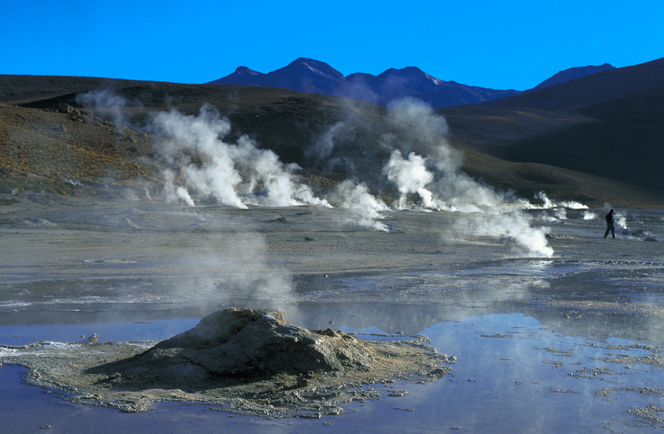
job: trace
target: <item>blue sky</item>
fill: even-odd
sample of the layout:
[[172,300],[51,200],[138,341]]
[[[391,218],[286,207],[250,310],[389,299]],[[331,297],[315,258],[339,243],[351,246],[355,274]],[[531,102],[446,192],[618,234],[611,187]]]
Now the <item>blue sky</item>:
[[438,78],[483,87],[521,90],[531,88],[560,70],[572,67],[609,63],[617,67],[628,66],[664,57],[664,0],[545,1],[390,1],[242,1],[162,0],[158,2],[134,0],[65,2],[49,0],[3,0],[0,10],[0,74],[65,75],[90,76],[195,83],[208,82],[229,74],[240,64],[264,73],[283,67],[300,56],[325,62],[345,75],[357,72],[378,74],[389,68],[416,66]]

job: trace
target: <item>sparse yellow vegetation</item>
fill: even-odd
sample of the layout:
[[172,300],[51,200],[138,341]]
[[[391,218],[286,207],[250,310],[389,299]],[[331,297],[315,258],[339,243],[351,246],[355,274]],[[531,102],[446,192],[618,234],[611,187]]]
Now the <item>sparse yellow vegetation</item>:
[[128,150],[123,149],[123,139],[132,133],[125,131],[120,138],[116,129],[95,123],[88,124],[72,121],[67,115],[55,112],[4,105],[0,105],[0,171],[3,175],[3,185],[23,185],[23,189],[30,189],[31,184],[44,190],[45,184],[53,184],[48,190],[63,194],[71,194],[69,190],[59,185],[64,184],[73,187],[75,183],[90,184],[97,182],[100,177],[124,181],[137,178],[156,179],[159,173],[156,163],[149,163],[138,159],[136,151],[148,152],[152,147],[153,138],[146,135],[132,135],[133,139],[127,142],[133,148]]

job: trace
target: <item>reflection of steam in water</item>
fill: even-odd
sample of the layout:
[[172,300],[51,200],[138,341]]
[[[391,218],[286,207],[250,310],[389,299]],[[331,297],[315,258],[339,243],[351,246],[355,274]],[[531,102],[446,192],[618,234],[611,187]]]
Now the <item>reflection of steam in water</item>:
[[[452,264],[437,269],[419,270],[403,270],[399,273],[346,273],[325,278],[305,277],[296,277],[297,289],[294,298],[300,302],[332,302],[342,299],[355,303],[371,303],[388,300],[395,303],[445,303],[453,300],[457,303],[470,303],[473,309],[489,309],[505,301],[525,299],[550,287],[549,280],[561,273],[545,261],[529,261],[525,263],[496,261],[470,264]],[[459,304],[454,307],[453,319],[468,315],[468,310]]]
[[[422,317],[429,315],[429,323],[414,332],[428,338],[438,352],[454,358],[451,375],[443,381],[425,384],[389,383],[370,385],[366,389],[387,390],[397,389],[407,392],[397,401],[385,395],[382,400],[368,402],[360,407],[343,403],[344,410],[355,410],[352,424],[360,417],[367,417],[377,429],[385,429],[388,420],[390,429],[405,430],[413,424],[412,413],[394,411],[394,407],[413,408],[418,414],[417,427],[423,430],[440,430],[440,426],[458,426],[464,430],[482,432],[526,432],[536,427],[538,432],[598,432],[618,425],[629,428],[636,422],[641,423],[646,412],[634,410],[651,408],[659,403],[664,392],[661,388],[661,359],[658,348],[639,341],[610,338],[605,341],[560,333],[533,316],[518,314],[470,315],[450,320],[436,319],[436,310],[429,306],[419,308]],[[321,319],[333,318],[337,321],[333,326],[348,332],[390,332],[372,316],[384,311],[386,307],[354,306],[337,306],[339,314],[349,310],[356,314],[342,319],[335,315],[334,307],[321,305],[302,311],[304,322],[318,324]],[[0,348],[0,357],[4,363],[38,354],[44,359],[83,348],[94,351],[94,347],[81,343],[43,342],[30,349]],[[131,327],[118,324],[130,338],[140,340],[142,335],[163,336],[160,332],[144,330],[152,328],[166,328],[168,321]],[[295,419],[287,423],[297,429],[310,427],[307,420]],[[218,430],[228,418],[214,417],[208,422]],[[394,316],[392,325],[401,318],[399,309],[394,307],[388,311]],[[347,417],[335,416],[334,425],[348,423]],[[408,315],[417,316],[417,310],[406,308]]]
[[[416,427],[422,431],[440,431],[442,427],[459,427],[462,431],[507,433],[535,431],[545,433],[574,432],[598,432],[617,428],[622,432],[640,432],[643,428],[635,425],[649,426],[644,409],[657,407],[664,393],[661,387],[661,360],[656,347],[638,341],[618,339],[600,340],[567,335],[551,328],[536,317],[519,314],[473,315],[451,320],[437,320],[431,306],[423,306],[418,310],[431,321],[414,332],[427,337],[439,352],[456,358],[451,374],[442,381],[425,384],[390,383],[367,385],[358,389],[401,390],[409,393],[399,398],[384,396],[381,400],[342,404],[346,414],[319,420],[293,419],[281,424],[291,431],[316,430],[323,423],[332,422],[336,427],[355,426],[360,419],[380,431],[407,431],[413,427],[413,416],[417,416]],[[373,322],[372,315],[385,310],[357,305],[338,307],[338,313],[325,306],[310,306],[310,311],[305,311],[309,319],[332,318],[339,321],[332,326],[348,332],[382,332],[385,328]],[[197,417],[197,426],[209,431],[237,427],[237,419],[218,416],[217,412],[202,412],[196,407],[182,406],[182,410],[169,406],[167,412],[175,418],[150,417],[151,426],[189,429],[191,417]],[[187,326],[165,332],[146,329],[165,329],[169,322],[156,322],[152,324],[114,324],[106,333],[112,333],[120,327],[124,333],[99,335],[104,341],[130,338],[140,340],[171,335],[195,326],[197,318]],[[34,353],[75,351],[87,344],[40,343]],[[273,431],[276,421],[254,421],[242,420],[242,427],[256,427],[265,424]],[[20,355],[12,348],[1,348],[0,353],[4,363],[11,363],[10,359]],[[43,393],[34,387],[35,405],[41,405]],[[81,326],[66,326],[70,335],[79,335]],[[350,309],[355,315],[339,320],[338,315]],[[95,420],[108,412],[92,409]],[[389,313],[398,318],[401,309],[394,307]],[[394,406],[415,409],[411,412],[394,410]],[[19,374],[12,381],[22,388]],[[407,315],[417,316],[416,309],[408,309]],[[50,325],[38,327],[44,331],[54,329]],[[48,422],[59,421],[52,415]],[[23,333],[19,326],[13,333]],[[63,407],[69,421],[69,411]],[[139,421],[141,415],[131,415]]]

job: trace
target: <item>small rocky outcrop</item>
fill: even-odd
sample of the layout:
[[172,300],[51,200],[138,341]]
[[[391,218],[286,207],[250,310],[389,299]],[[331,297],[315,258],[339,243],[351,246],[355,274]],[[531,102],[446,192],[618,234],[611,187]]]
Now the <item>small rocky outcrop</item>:
[[60,102],[57,106],[58,111],[62,113],[69,114],[73,113],[74,109],[75,108],[65,103]]
[[282,374],[297,375],[318,371],[326,372],[353,369],[368,370],[371,365],[374,351],[366,342],[342,332],[329,329],[322,331],[311,331],[291,325],[282,310],[272,310],[229,308],[214,313],[202,319],[196,327],[159,343],[149,350],[133,359],[124,367],[125,375],[145,374],[160,376],[176,375],[182,379],[189,376],[193,380],[205,377],[229,377],[252,379]]
[[[100,124],[105,124],[97,119],[92,112],[88,110],[84,110],[76,108],[66,103],[60,102],[57,106],[57,111],[61,113],[68,114],[70,120],[82,123],[90,124],[96,121]],[[66,129],[62,131],[66,133]]]

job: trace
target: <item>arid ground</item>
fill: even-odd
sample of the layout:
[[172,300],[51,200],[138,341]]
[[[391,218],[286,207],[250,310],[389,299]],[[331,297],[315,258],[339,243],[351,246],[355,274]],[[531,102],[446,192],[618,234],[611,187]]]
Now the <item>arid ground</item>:
[[[515,432],[540,423],[539,432],[567,430],[634,432],[637,426],[661,426],[661,357],[663,251],[658,240],[664,232],[664,214],[656,210],[619,209],[630,229],[618,229],[617,239],[603,239],[603,209],[567,210],[565,218],[553,218],[554,210],[530,210],[534,226],[549,226],[547,241],[556,253],[550,258],[528,257],[507,237],[456,235],[450,229],[461,221],[484,217],[460,213],[397,211],[385,213],[390,232],[360,228],[344,219],[345,210],[308,207],[239,209],[211,204],[192,208],[139,197],[132,201],[76,199],[41,193],[26,201],[2,209],[2,261],[0,344],[14,347],[44,340],[90,345],[86,338],[95,332],[100,342],[160,340],[192,327],[200,318],[225,306],[284,308],[296,325],[313,329],[334,328],[354,333],[425,335],[439,352],[458,358],[447,377],[425,385],[410,383],[364,385],[382,398],[343,405],[344,414],[316,419],[269,420],[216,412],[213,404],[157,405],[152,412],[130,415],[68,403],[69,394],[41,399],[37,387],[22,388],[6,347],[0,354],[4,388],[1,418],[16,430],[28,432],[47,425],[64,432],[104,423],[138,426],[149,424],[154,430],[183,429],[195,422],[203,433],[224,427],[254,432],[357,429],[368,432],[385,431],[386,424],[404,430],[416,423],[418,433],[459,428],[472,431]],[[387,393],[395,388],[409,393],[395,398]]]

